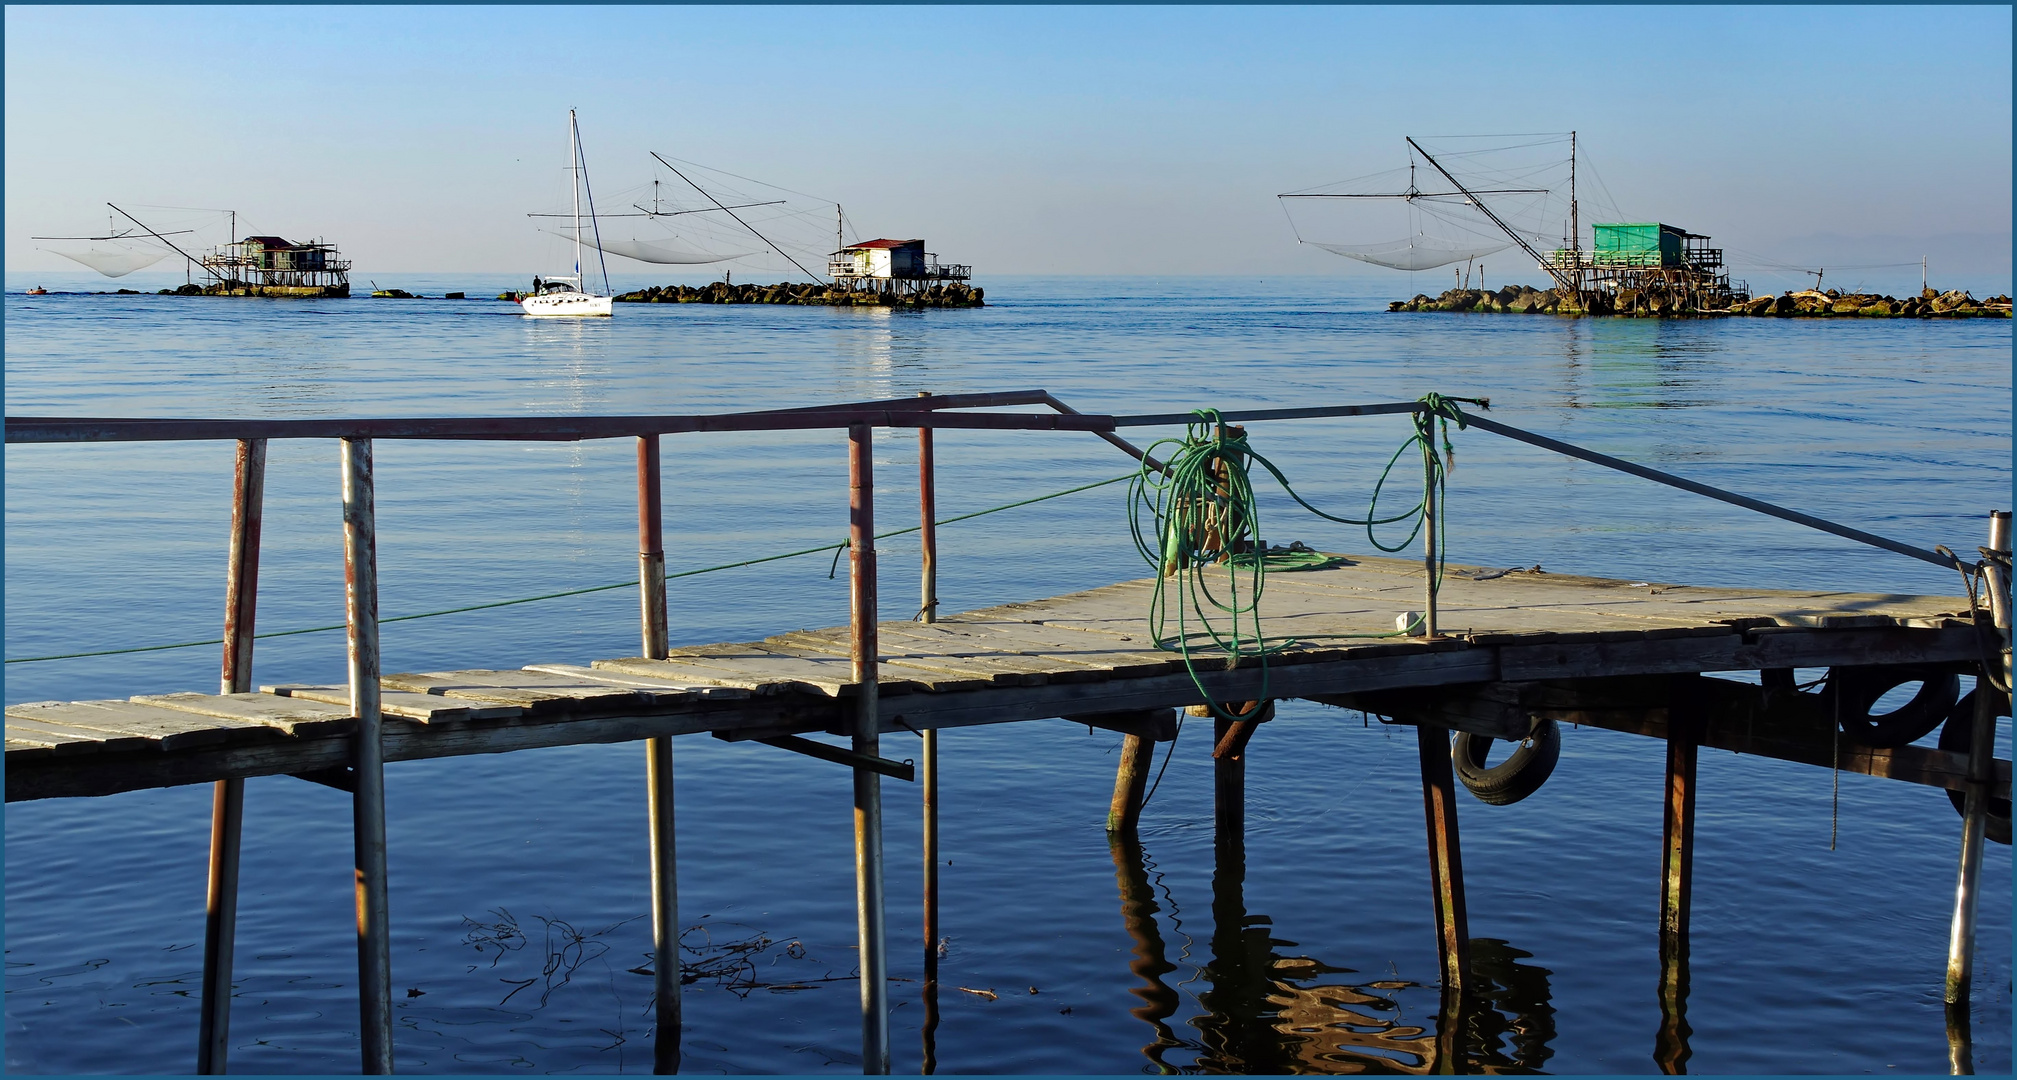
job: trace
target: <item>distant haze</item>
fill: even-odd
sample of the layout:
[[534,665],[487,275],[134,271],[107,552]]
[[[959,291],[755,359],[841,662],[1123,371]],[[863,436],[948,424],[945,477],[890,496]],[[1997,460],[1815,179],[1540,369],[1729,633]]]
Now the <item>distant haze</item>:
[[[1713,235],[1752,285],[1771,292],[1807,279],[1745,270],[1747,259],[1801,267],[1933,261],[1934,283],[2007,291],[2010,282],[2012,25],[2010,8],[912,8],[14,8],[6,9],[6,268],[11,272],[79,269],[28,238],[104,227],[106,202],[238,209],[243,231],[332,238],[365,276],[403,272],[533,273],[545,240],[525,217],[565,189],[566,109],[579,108],[591,171],[611,191],[650,180],[650,149],[841,202],[861,236],[925,237],[931,250],[988,274],[1369,274],[1406,293],[1409,275],[1369,269],[1296,242],[1274,194],[1406,164],[1403,135],[1579,131],[1587,155],[1623,212]],[[1827,284],[1917,288],[1917,267],[1827,271]],[[1446,270],[1418,275],[1423,288],[1450,282]]]

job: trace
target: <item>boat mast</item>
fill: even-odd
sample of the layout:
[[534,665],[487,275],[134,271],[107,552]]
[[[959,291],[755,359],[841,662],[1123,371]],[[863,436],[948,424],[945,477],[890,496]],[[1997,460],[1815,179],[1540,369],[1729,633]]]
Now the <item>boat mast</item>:
[[577,123],[575,110],[570,109],[570,165],[573,182],[572,187],[575,245],[575,279],[578,289],[584,282],[581,269],[580,196],[580,173],[577,155],[579,145]]

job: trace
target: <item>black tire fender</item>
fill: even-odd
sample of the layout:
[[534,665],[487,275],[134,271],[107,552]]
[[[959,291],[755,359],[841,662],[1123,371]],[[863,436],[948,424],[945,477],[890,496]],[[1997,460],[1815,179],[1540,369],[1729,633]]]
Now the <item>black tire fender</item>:
[[[1842,733],[1851,743],[1874,748],[1898,748],[1912,743],[1940,726],[1954,707],[1959,693],[1958,674],[1936,665],[1887,665],[1864,667],[1839,667],[1830,670],[1823,694],[1823,706],[1839,719]],[[1922,685],[1910,701],[1889,713],[1873,715],[1870,710],[1880,698],[1897,687],[1915,681]]]
[[[1967,754],[1972,746],[1976,694],[1983,692],[1979,687],[1960,699],[1949,714],[1937,744],[1941,750]],[[2012,805],[2009,799],[1992,798],[1988,804],[1985,836],[1989,840],[2006,845],[2012,844]],[[1960,791],[1948,789],[1946,793],[1958,813],[1965,812],[1965,794]],[[2008,717],[2011,713],[2009,697],[1996,692],[1997,716]]]
[[1458,732],[1452,752],[1456,775],[1466,788],[1479,800],[1490,805],[1509,805],[1520,801],[1538,790],[1549,778],[1558,762],[1561,742],[1558,727],[1552,719],[1535,719],[1528,737],[1517,744],[1511,755],[1497,765],[1486,767],[1485,761],[1494,738],[1465,732]]

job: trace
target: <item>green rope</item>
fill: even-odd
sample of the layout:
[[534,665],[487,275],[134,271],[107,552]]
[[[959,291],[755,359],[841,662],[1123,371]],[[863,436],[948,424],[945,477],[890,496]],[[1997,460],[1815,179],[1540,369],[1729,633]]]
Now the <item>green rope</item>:
[[[635,587],[640,581],[634,580],[533,596],[379,619],[380,625],[525,604],[548,600]],[[667,574],[667,581],[783,560],[828,551],[845,552],[850,546],[849,540],[843,542]],[[99,656],[132,654],[224,644],[223,639],[198,641],[21,658],[7,659],[6,664],[27,663]],[[952,524],[1133,479],[1135,474],[1130,473],[1077,487],[936,521],[935,525]],[[331,625],[254,634],[256,640],[344,630],[347,624]],[[922,525],[876,533],[877,540],[921,531]]]
[[[1468,426],[1458,401],[1488,407],[1487,401],[1430,394],[1421,399],[1425,408],[1413,414],[1414,433],[1395,450],[1376,482],[1364,517],[1339,516],[1317,508],[1296,491],[1280,468],[1252,449],[1243,431],[1225,425],[1216,409],[1197,410],[1183,437],[1160,440],[1148,449],[1146,459],[1162,453],[1168,464],[1158,471],[1145,461],[1131,482],[1128,498],[1129,527],[1139,554],[1158,571],[1150,600],[1149,624],[1156,647],[1180,653],[1197,689],[1218,717],[1239,719],[1212,700],[1199,678],[1194,650],[1217,649],[1233,668],[1251,658],[1261,669],[1260,698],[1267,697],[1269,655],[1295,644],[1291,638],[1269,643],[1260,625],[1259,606],[1271,560],[1277,570],[1311,568],[1302,551],[1285,555],[1252,550],[1261,533],[1249,466],[1256,464],[1272,476],[1298,505],[1325,520],[1365,527],[1369,541],[1382,551],[1397,552],[1412,543],[1424,526],[1432,485],[1440,526],[1431,591],[1440,589],[1448,529],[1440,527],[1447,473],[1455,458],[1447,427],[1453,419],[1461,431]],[[1424,459],[1424,492],[1412,508],[1382,517],[1379,500],[1394,468],[1409,451],[1418,447]],[[1413,521],[1408,535],[1392,545],[1380,539],[1375,526]],[[1413,627],[1389,633],[1348,636],[1393,638],[1412,631]],[[1439,457],[1434,446],[1439,424],[1444,453]]]

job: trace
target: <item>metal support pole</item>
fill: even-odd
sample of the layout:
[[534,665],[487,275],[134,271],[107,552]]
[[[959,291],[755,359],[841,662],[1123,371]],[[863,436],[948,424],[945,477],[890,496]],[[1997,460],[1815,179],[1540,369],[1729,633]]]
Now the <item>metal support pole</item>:
[[[886,1074],[890,1071],[880,775],[859,766],[853,772],[858,931],[863,1041],[863,1073]],[[873,429],[864,423],[849,427],[851,636],[852,672],[856,690],[852,745],[857,754],[879,756],[877,604],[873,511]]]
[[360,990],[359,994],[363,1074],[391,1074],[394,1068],[383,762],[380,702],[380,653],[376,573],[375,512],[372,440],[341,439],[349,702],[357,723],[352,754],[356,788],[353,798],[355,877]]
[[1423,500],[1423,517],[1425,584],[1425,603],[1423,619],[1423,634],[1426,639],[1437,637],[1437,528],[1436,521],[1437,505],[1436,464],[1433,443],[1425,437],[1423,445],[1425,476]]
[[[646,739],[649,833],[651,872],[651,921],[654,949],[655,1036],[654,1045],[654,1073],[677,1073],[680,1058],[682,969],[679,950],[673,760],[670,736]],[[663,659],[669,654],[662,525],[662,478],[658,435],[638,437],[637,460],[641,636],[642,655],[649,659]]]
[[[925,950],[925,987],[927,1015],[935,1021],[938,962],[937,943],[940,937],[939,866],[940,854],[938,782],[938,729],[926,729],[922,734],[921,758],[923,878],[923,931]],[[932,428],[918,428],[921,553],[921,600],[919,618],[928,624],[936,622],[937,551],[935,525],[935,464]],[[935,1056],[927,1034],[927,1072]],[[919,397],[931,397],[928,391],[919,391]]]
[[[244,797],[244,778],[231,778],[214,782],[197,1073],[210,1075],[226,1073]],[[250,691],[267,441],[255,439],[238,441],[226,587],[227,591],[220,694]]]
[[1700,697],[1687,691],[1670,704],[1663,825],[1663,858],[1659,937],[1661,1026],[1655,1044],[1654,1059],[1664,1074],[1684,1075],[1690,1052],[1687,1039],[1692,1032],[1686,1020],[1686,1001],[1689,989],[1689,919],[1691,904],[1693,830],[1695,814],[1698,749],[1705,721]]
[[637,470],[641,624],[643,656],[652,659],[665,659],[668,650],[665,572],[662,527],[661,467],[658,435],[638,436]]
[[1418,727],[1418,750],[1428,835],[1428,844],[1444,993],[1448,995],[1460,994],[1465,987],[1469,965],[1469,939],[1456,812],[1450,738],[1446,728],[1424,725]]
[[[1995,720],[1999,703],[1988,670],[1978,676],[1968,767],[1969,781],[1963,803],[1964,828],[1943,1000],[1949,1005],[1964,1006],[1970,999],[1979,894],[1978,884],[1991,781],[1993,777]],[[2006,649],[2002,664],[2006,678],[2010,667],[2007,657],[2009,621],[2008,582],[1994,565],[1989,581],[1992,597],[2002,594],[1997,620]],[[2007,552],[2011,547],[2010,518],[2006,511],[1991,514],[1989,549]]]
[[[921,519],[922,577],[920,619],[926,623],[935,623],[937,603],[937,550],[935,524],[935,463],[932,427],[919,426],[919,476]],[[929,392],[920,392],[919,397],[930,397]]]

